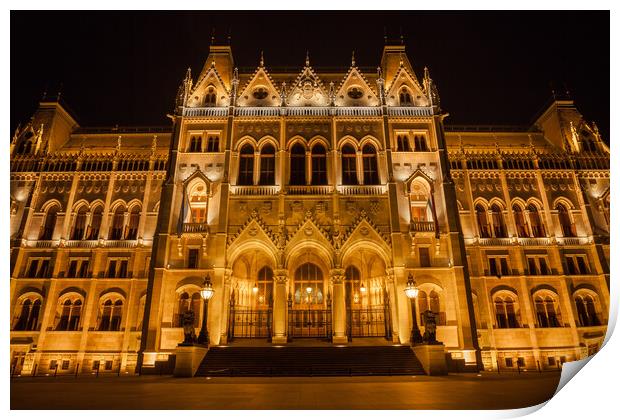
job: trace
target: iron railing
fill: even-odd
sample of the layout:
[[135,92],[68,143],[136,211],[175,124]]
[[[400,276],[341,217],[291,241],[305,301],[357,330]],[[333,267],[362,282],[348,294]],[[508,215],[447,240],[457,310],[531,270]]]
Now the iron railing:
[[298,338],[302,337],[331,339],[332,335],[332,313],[330,309],[293,309],[289,308],[288,313],[288,336],[291,338]]

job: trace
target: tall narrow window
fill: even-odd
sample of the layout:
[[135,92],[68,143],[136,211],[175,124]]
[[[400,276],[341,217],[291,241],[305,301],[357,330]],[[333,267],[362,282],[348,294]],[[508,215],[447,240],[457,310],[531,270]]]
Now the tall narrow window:
[[49,208],[46,214],[42,230],[39,239],[42,240],[51,240],[53,236],[54,230],[56,225],[58,208],[56,205]]
[[253,185],[253,177],[254,155],[254,149],[251,145],[247,144],[242,147],[240,152],[239,163],[239,174],[237,182],[238,185]]
[[579,320],[579,325],[583,327],[592,326],[597,326],[601,325],[599,318],[598,318],[594,300],[589,294],[584,296],[575,296],[575,302],[577,311],[577,315]]
[[491,236],[490,229],[486,212],[482,205],[478,204],[475,208],[476,213],[476,217],[478,224],[480,236],[482,238],[488,238]]
[[496,203],[491,206],[491,217],[494,235],[495,237],[502,238],[506,237],[506,233],[503,215],[502,211]]
[[210,86],[209,88],[208,86],[207,92],[205,96],[205,106],[207,107],[211,107],[216,106],[216,99],[217,99],[216,95],[216,91],[214,87]]
[[91,218],[91,224],[87,230],[86,237],[89,240],[94,240],[98,239],[102,220],[102,216],[103,208],[99,205],[93,210]]
[[357,185],[358,183],[357,179],[356,158],[356,153],[352,146],[346,144],[342,149],[342,185]]
[[273,146],[268,144],[261,149],[260,156],[260,174],[259,185],[275,185],[275,150]]
[[305,263],[299,267],[295,272],[294,293],[294,300],[296,304],[303,305],[322,305],[324,301],[323,286],[323,274],[319,267],[312,263]]
[[129,222],[127,228],[127,232],[125,238],[129,240],[133,240],[137,239],[138,229],[140,217],[140,209],[138,206],[134,206],[131,211],[129,218]]
[[315,144],[312,149],[311,154],[312,173],[312,177],[311,181],[312,185],[327,185],[327,156],[325,148],[320,144]]
[[360,290],[361,286],[361,275],[358,269],[355,266],[351,265],[346,268],[345,273],[345,302],[348,307],[362,303],[360,297],[361,294]]
[[257,305],[264,306],[270,305],[273,301],[272,290],[273,292],[273,272],[271,268],[267,266],[265,266],[258,271],[257,278],[257,282],[258,290],[255,297]]
[[306,185],[306,179],[305,177],[306,167],[305,148],[297,142],[291,149],[290,164],[290,185]]
[[409,152],[411,151],[411,149],[408,136],[404,134],[397,136],[397,147],[398,151]]
[[207,205],[207,191],[206,184],[201,181],[197,181],[189,187],[188,196],[189,194],[189,203],[191,214],[191,223],[203,223],[206,221]]
[[111,231],[110,239],[115,240],[120,240],[123,238],[124,230],[125,206],[118,206],[113,216]]
[[82,303],[81,299],[66,299],[62,304],[60,310],[60,318],[56,329],[62,331],[74,331],[78,330],[81,316],[82,307]]
[[410,93],[406,88],[402,88],[400,91],[399,96],[399,100],[400,106],[411,106],[413,105],[412,98]]
[[556,209],[558,212],[558,216],[562,231],[564,237],[572,237],[576,236],[575,228],[570,218],[567,208],[562,204],[557,204]]
[[370,144],[366,144],[363,148],[362,153],[363,162],[364,184],[367,185],[378,185],[379,183],[378,167],[377,162],[377,155],[374,147]]
[[528,229],[527,225],[522,208],[518,204],[514,204],[512,210],[513,208],[513,212],[517,231],[518,236],[523,238],[524,237],[529,237]]
[[101,308],[101,316],[98,331],[119,331],[121,326],[122,313],[122,309],[123,303],[121,299],[111,300],[113,299],[107,299],[103,304]]
[[33,300],[29,299],[25,299],[22,303],[18,319],[13,329],[19,331],[31,331],[38,330],[38,322],[41,304],[41,300],[37,298]]
[[428,151],[428,148],[425,136],[423,135],[416,135],[415,137],[414,135],[415,151],[417,152],[421,152]]
[[190,248],[188,254],[188,268],[193,269],[194,269],[198,268],[199,254],[199,249],[195,248]]
[[528,207],[530,225],[533,237],[542,237],[546,236],[545,230],[540,217],[540,214],[537,207],[533,204],[530,204]]
[[84,237],[86,226],[86,217],[87,219],[86,211],[87,209],[85,205],[84,205],[79,208],[75,218],[73,229],[71,235],[71,240],[82,240]]
[[219,135],[215,135],[211,134],[213,135],[209,135],[207,142],[207,149],[206,151],[210,153],[217,152],[219,151]]
[[497,328],[517,328],[518,324],[515,309],[515,303],[512,297],[508,296],[499,297],[499,296],[494,299],[496,314]]
[[197,153],[198,152],[202,152],[202,137],[200,136],[191,136],[190,141],[189,152]]
[[421,247],[418,249],[419,253],[420,266],[423,267],[431,267],[430,253],[428,247]]

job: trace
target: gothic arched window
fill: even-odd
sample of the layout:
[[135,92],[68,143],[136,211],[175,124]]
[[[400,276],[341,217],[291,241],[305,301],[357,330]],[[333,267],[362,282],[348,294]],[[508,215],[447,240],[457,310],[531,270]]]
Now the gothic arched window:
[[426,139],[427,138],[423,135],[415,135],[414,138],[415,151],[418,152],[423,152],[428,151],[428,147]]
[[525,218],[523,210],[520,205],[514,204],[512,208],[514,216],[517,232],[518,236],[523,238],[525,237],[529,237],[528,227]]
[[253,185],[254,157],[254,148],[249,144],[245,144],[242,148],[240,152],[239,161],[239,171],[237,183],[239,185]]
[[493,232],[495,237],[502,238],[506,237],[506,232],[504,220],[503,213],[501,209],[496,203],[491,206],[491,219],[493,228]]
[[129,219],[127,227],[127,232],[124,239],[133,240],[137,239],[138,230],[140,217],[140,207],[136,204],[132,209],[129,215]]
[[543,328],[556,327],[560,327],[561,325],[559,319],[559,305],[556,298],[548,294],[538,294],[534,299],[536,314],[539,327]]
[[79,329],[79,327],[82,309],[82,300],[76,296],[72,298],[64,299],[59,309],[60,315],[56,330],[63,331],[75,331]]
[[39,238],[41,240],[50,240],[53,238],[53,234],[56,226],[57,217],[57,213],[59,209],[57,205],[53,205],[47,210],[41,232]]
[[209,86],[207,90],[207,92],[205,96],[205,106],[207,107],[211,107],[216,106],[216,91],[214,87],[213,86]]
[[579,326],[585,327],[590,326],[600,326],[601,324],[598,316],[596,307],[594,299],[590,294],[580,294],[575,297],[575,302],[579,324]]
[[397,149],[398,151],[409,152],[411,151],[411,149],[408,136],[405,134],[400,134],[402,135],[397,135]]
[[304,147],[301,144],[297,143],[291,148],[290,163],[290,178],[289,185],[306,185],[306,152]]
[[327,185],[327,156],[325,148],[320,144],[316,144],[312,147],[311,154],[312,176],[311,181],[312,185]]
[[202,136],[197,135],[193,135],[190,139],[190,143],[188,151],[193,153],[202,152]]
[[540,217],[540,214],[537,207],[533,203],[528,206],[528,216],[530,224],[532,236],[535,237],[542,237],[546,236],[545,229]]
[[257,284],[258,289],[256,292],[256,301],[257,305],[267,306],[271,304],[273,298],[272,294],[273,288],[273,272],[271,268],[267,266],[265,266],[259,270],[257,274]]
[[260,150],[260,174],[259,185],[275,185],[275,148],[271,144],[267,144]]
[[476,218],[478,224],[480,237],[483,238],[488,238],[491,236],[490,232],[490,228],[487,216],[486,211],[482,205],[479,204],[475,206]]
[[357,178],[356,153],[354,149],[351,145],[348,144],[342,147],[342,185],[358,185]]
[[71,240],[82,240],[84,237],[86,229],[87,215],[87,209],[86,205],[82,205],[78,210],[74,222],[72,232],[70,236]]
[[497,328],[517,328],[520,326],[518,324],[515,306],[515,301],[513,297],[509,295],[498,295],[494,300],[496,316]]
[[19,314],[16,322],[14,325],[13,330],[20,331],[33,331],[38,330],[38,323],[41,305],[41,298],[25,298],[22,302],[19,308]]
[[361,275],[359,270],[355,266],[351,265],[346,268],[345,273],[345,301],[348,307],[349,306],[362,303],[361,302],[360,290],[361,286]]
[[119,331],[121,326],[123,302],[121,299],[108,298],[103,302],[100,308],[100,317],[98,329],[100,331]]
[[124,222],[126,209],[123,205],[119,205],[116,209],[113,216],[111,229],[110,240],[120,240],[123,238],[124,230]]
[[413,105],[411,94],[407,88],[403,87],[400,91],[399,96],[399,100],[400,106],[409,106]]
[[314,305],[323,304],[324,300],[323,287],[323,275],[321,269],[315,264],[309,262],[302,265],[295,270],[294,295],[295,304],[308,305]]
[[363,169],[364,177],[363,177],[365,185],[379,185],[379,178],[377,160],[377,155],[374,147],[370,144],[366,144],[362,149]]
[[571,220],[569,213],[565,205],[558,203],[556,206],[556,210],[558,211],[558,215],[559,221],[562,231],[564,237],[572,237],[576,236],[575,227]]

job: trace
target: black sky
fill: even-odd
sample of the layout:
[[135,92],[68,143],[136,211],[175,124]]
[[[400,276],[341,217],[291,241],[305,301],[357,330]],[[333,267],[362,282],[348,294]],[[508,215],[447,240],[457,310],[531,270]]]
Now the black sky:
[[43,91],[56,92],[61,82],[63,96],[83,126],[108,125],[166,125],[177,88],[189,65],[197,74],[207,58],[212,28],[216,29],[216,37],[223,40],[231,28],[233,53],[238,67],[257,66],[260,50],[264,50],[266,66],[302,66],[306,50],[310,51],[312,66],[341,66],[346,69],[350,63],[351,51],[355,50],[357,65],[375,67],[379,64],[385,26],[390,36],[398,38],[401,27],[409,57],[419,78],[424,66],[428,66],[440,92],[443,108],[450,113],[448,124],[528,124],[550,97],[551,82],[560,90],[566,85],[586,119],[597,123],[609,142],[610,12],[522,12],[155,12],[12,12],[11,18],[11,129],[31,116]]

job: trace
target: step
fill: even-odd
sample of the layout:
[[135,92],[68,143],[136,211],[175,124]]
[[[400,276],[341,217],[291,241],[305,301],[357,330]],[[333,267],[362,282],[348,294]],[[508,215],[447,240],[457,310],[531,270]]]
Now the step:
[[424,371],[419,361],[408,346],[368,346],[294,347],[279,346],[267,347],[211,347],[195,376],[339,376],[362,375],[423,375]]

